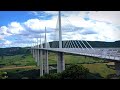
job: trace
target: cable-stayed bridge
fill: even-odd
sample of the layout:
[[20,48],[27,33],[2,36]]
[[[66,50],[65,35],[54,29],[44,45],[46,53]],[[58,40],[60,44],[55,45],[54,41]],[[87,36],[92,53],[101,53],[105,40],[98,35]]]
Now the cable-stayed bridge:
[[[40,74],[42,77],[43,73],[43,67],[45,71],[45,73],[49,73],[49,67],[48,69],[49,64],[48,63],[48,52],[54,52],[58,53],[57,67],[57,71],[59,72],[63,72],[61,71],[65,70],[64,53],[66,53],[76,55],[80,55],[84,56],[93,57],[99,58],[112,61],[115,61],[116,71],[117,69],[117,75],[120,75],[120,62],[119,64],[120,58],[120,48],[96,48],[92,47],[88,41],[84,40],[85,41],[81,40],[68,40],[66,41],[62,40],[62,37],[64,33],[62,33],[62,30],[68,29],[70,33],[70,31],[74,31],[74,29],[78,29],[77,28],[65,27],[62,28],[61,19],[61,13],[59,10],[57,25],[56,24],[56,29],[54,33],[56,33],[53,36],[54,38],[52,42],[47,42],[46,27],[45,30],[45,35],[44,42],[43,44],[40,37],[40,41],[38,38],[36,44],[31,47],[31,52],[36,61],[38,66],[40,66]],[[46,61],[43,61],[43,57],[44,59]],[[68,21],[70,22],[69,19]],[[44,52],[44,56],[43,54]],[[44,68],[43,66],[44,64]]]

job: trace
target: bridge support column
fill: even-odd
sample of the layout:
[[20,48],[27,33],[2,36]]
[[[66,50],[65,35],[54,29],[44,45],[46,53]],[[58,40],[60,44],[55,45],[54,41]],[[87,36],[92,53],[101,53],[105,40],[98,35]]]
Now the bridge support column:
[[34,49],[32,49],[33,51],[33,59],[35,57],[35,53]]
[[35,57],[35,62],[37,62],[37,51],[38,50],[34,49],[35,53],[33,54],[35,54],[34,59]]
[[35,49],[33,49],[34,53],[33,56],[35,59]]
[[40,66],[40,62],[39,64],[40,58],[39,49],[37,49],[37,66]]
[[115,68],[117,77],[118,76],[120,76],[120,62],[115,62]]
[[31,47],[31,53],[33,57],[33,49]]
[[36,48],[36,62],[38,65],[38,53]]
[[45,73],[49,74],[47,73],[49,73],[49,69],[48,58],[48,50],[46,50],[44,51],[45,57],[44,65]]
[[58,56],[57,67],[57,72],[63,72],[61,71],[65,70],[65,66],[64,57],[63,58],[64,53],[62,52],[58,52]]
[[30,49],[31,55],[32,53],[32,49]]
[[38,50],[40,51],[40,76],[43,76],[43,51],[42,50]]

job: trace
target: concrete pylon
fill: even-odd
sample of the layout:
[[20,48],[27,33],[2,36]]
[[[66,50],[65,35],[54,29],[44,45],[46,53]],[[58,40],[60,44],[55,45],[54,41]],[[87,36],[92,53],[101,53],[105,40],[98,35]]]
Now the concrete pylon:
[[[64,57],[63,58],[64,53],[62,52],[58,52],[58,56],[57,65],[57,72],[63,72],[61,71],[65,70],[65,66]],[[62,48],[62,36],[61,23],[61,12],[59,10],[58,14],[59,24],[59,48],[63,49]]]
[[64,56],[63,58],[64,53],[62,52],[58,52],[58,56],[57,67],[57,72],[63,72],[61,71],[65,70],[65,65]]
[[44,51],[45,57],[44,65],[45,73],[49,74],[47,73],[49,73],[49,69],[48,56],[48,51],[46,50]]
[[115,68],[117,77],[118,76],[120,76],[120,62],[115,62]]
[[[43,50],[40,49],[39,52],[40,50],[40,60],[39,58],[40,62],[40,76],[43,76]],[[40,39],[40,48],[43,48],[43,46],[41,42],[41,38]],[[39,36],[41,37],[41,35]]]
[[37,37],[37,47],[36,45],[37,49],[37,66],[40,66],[40,58],[39,45],[39,41]]
[[[45,73],[47,73],[48,75],[49,71],[48,58],[48,50],[45,50],[44,53],[44,69]],[[47,46],[47,41],[46,30],[46,26],[45,29],[45,48],[49,48]]]
[[43,76],[43,51],[42,50],[38,50],[40,51],[40,76]]
[[40,66],[40,53],[38,48],[37,51],[37,66]]
[[[33,49],[33,58],[35,58],[35,49]],[[34,48],[34,47],[33,46],[33,48]]]
[[[34,48],[35,52],[35,60],[37,63],[37,50],[35,49]],[[36,46],[35,47],[36,49]]]
[[32,47],[32,55],[34,59],[34,52]]
[[61,23],[61,12],[59,10],[58,14],[59,26],[59,48],[62,48],[62,36]]

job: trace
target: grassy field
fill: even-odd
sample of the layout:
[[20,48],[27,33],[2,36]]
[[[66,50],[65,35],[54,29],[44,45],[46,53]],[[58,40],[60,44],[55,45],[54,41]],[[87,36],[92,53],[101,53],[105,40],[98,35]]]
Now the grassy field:
[[[6,69],[2,70],[2,69],[1,67],[0,71],[5,71],[9,73],[8,74],[9,78],[15,78],[19,77],[17,78],[27,77],[27,75],[31,77],[29,78],[35,78],[36,75],[38,78],[39,76],[39,67],[36,66],[36,62],[35,61],[32,57],[32,55],[17,55],[13,56],[4,56],[4,57],[2,60],[0,57],[0,64],[4,66],[4,68],[11,68],[11,67],[32,66],[31,68],[16,68],[16,69],[14,68],[13,70],[11,69],[12,70],[7,69],[9,70]],[[68,64],[81,64],[85,67],[88,68],[91,73],[98,74],[102,77],[107,78],[108,75],[111,74],[115,74],[115,70],[112,69],[107,67],[107,65],[106,65],[108,62],[94,58],[85,57],[81,56],[65,55],[64,54],[65,63]],[[57,64],[57,54],[53,53],[49,53],[49,63],[50,65]],[[35,76],[34,75],[33,73],[35,73]],[[27,74],[24,73],[26,72]],[[33,74],[30,74],[31,73]]]
[[[64,57],[65,63],[68,64],[72,64],[70,63],[75,64],[79,64],[77,63],[81,64],[86,63],[86,64],[93,63],[103,63],[108,61],[101,60],[96,58],[92,58],[81,56],[69,55],[65,54]],[[57,54],[53,53],[49,53],[49,64],[56,64],[57,62]]]
[[28,66],[35,65],[36,64],[33,58],[32,59],[32,55],[17,55],[13,56],[4,56],[4,59],[1,59],[0,57],[0,64],[6,67],[11,66],[11,67],[14,66],[12,67],[17,66]]
[[95,73],[100,74],[101,77],[107,78],[107,76],[111,74],[115,74],[117,72],[115,70],[108,68],[106,64],[97,63],[95,64],[81,64],[85,67],[88,68],[91,73]]
[[[33,55],[16,55],[14,56],[4,56],[4,59],[1,59],[0,57],[0,64],[3,64],[5,66],[13,66],[11,65],[16,66],[25,66],[36,65],[36,63],[33,57],[31,56]],[[68,64],[72,64],[70,63],[74,64],[78,64],[77,63],[81,64],[85,63],[83,64],[87,63],[85,64],[94,63],[103,63],[106,61],[102,60],[101,60],[93,58],[86,57],[80,56],[66,55],[64,55],[65,63]],[[55,64],[57,64],[57,54],[53,53],[50,53],[48,57],[49,61],[49,63],[50,65]]]

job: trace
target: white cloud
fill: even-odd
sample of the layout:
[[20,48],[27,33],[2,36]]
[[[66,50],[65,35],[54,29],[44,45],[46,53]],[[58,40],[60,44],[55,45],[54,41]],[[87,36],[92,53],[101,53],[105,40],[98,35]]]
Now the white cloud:
[[0,36],[0,40],[4,39],[2,38],[4,37]]
[[42,20],[35,18],[37,19],[29,19],[28,21],[24,22],[24,25],[29,29],[33,30],[34,31],[38,31],[39,32],[41,30],[45,30],[45,27],[50,28],[55,28],[56,23],[56,19],[54,18],[51,20]]
[[11,41],[7,40],[4,42],[4,45],[8,45],[12,43]]
[[58,15],[58,11],[43,11],[48,15]]
[[8,32],[12,34],[19,34],[23,29],[24,31],[24,29],[19,22],[11,22],[8,26]]
[[8,33],[8,27],[4,26],[1,26],[0,29],[0,35],[4,36],[7,35],[7,36],[12,35]]
[[27,27],[33,30],[39,30],[44,27],[45,27],[43,23],[41,23],[39,19],[32,19],[28,20],[28,21],[24,23]]
[[31,11],[29,12],[30,14],[39,15],[37,11]]
[[2,35],[7,34],[7,29],[9,29],[5,26],[1,26],[3,27],[0,27],[0,34]]
[[[62,11],[62,13],[66,16],[63,16],[61,20],[62,24],[62,31],[63,35],[62,35],[63,40],[79,40],[102,41],[113,41],[120,40],[120,29],[116,26],[120,26],[120,22],[118,18],[120,17],[120,12],[115,11],[108,12],[102,11],[98,12],[92,11],[67,11]],[[0,38],[3,39],[7,36],[9,37],[9,35],[18,35],[18,36],[21,41],[17,41],[15,42],[21,43],[26,41],[27,42],[35,42],[35,41],[38,36],[39,38],[41,33],[42,37],[42,42],[44,41],[44,37],[45,27],[47,27],[47,41],[57,40],[59,35],[54,33],[56,32],[55,31],[57,26],[57,22],[58,16],[57,17],[58,12],[54,11],[45,11],[43,15],[46,14],[46,16],[49,15],[53,15],[50,19],[46,19],[34,18],[28,20],[22,23],[18,22],[10,22],[8,26],[4,26],[0,27]],[[33,11],[31,12],[40,17],[40,13],[43,11],[39,12]],[[11,43],[8,41],[6,41],[6,43]],[[112,24],[105,23],[108,22]],[[87,18],[89,19],[84,19]]]
[[100,11],[96,12],[92,11],[89,13],[89,17],[92,19],[102,21],[111,23],[120,25],[120,19],[119,21],[120,15],[120,11]]

